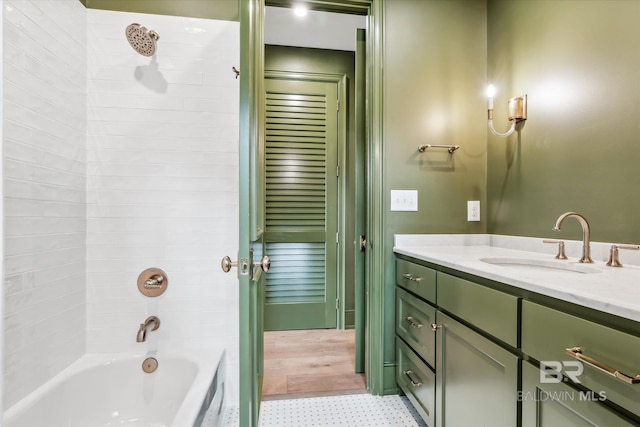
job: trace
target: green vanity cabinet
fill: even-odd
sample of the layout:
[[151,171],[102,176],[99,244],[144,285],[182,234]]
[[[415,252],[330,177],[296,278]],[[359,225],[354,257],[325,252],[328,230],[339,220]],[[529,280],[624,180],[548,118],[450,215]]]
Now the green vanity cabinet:
[[[640,426],[640,324],[605,313],[601,313],[560,300],[478,277],[478,284],[470,274],[456,275],[456,271],[430,263],[428,268],[421,261],[399,255],[396,265],[396,292],[397,382],[430,427],[488,426],[493,427],[572,427],[585,426],[614,427]],[[540,364],[555,370],[540,372]]]
[[525,361],[522,368],[523,381],[522,390],[518,398],[522,403],[522,427],[585,427],[589,426],[598,427],[628,427],[637,426],[638,424],[626,420],[597,401],[598,397],[587,393],[582,393],[561,381],[557,382],[549,381],[545,375],[541,375],[539,368]]
[[438,330],[437,334],[436,387],[437,404],[436,411],[436,427],[474,426],[513,427],[518,425],[518,410],[517,403],[519,358],[510,352],[443,313],[438,311],[437,316]]
[[[501,341],[516,346],[518,334],[518,298],[432,269],[403,259],[398,259],[396,263],[396,315],[397,383],[430,427],[484,426],[499,427],[514,427],[518,425],[518,411],[517,396],[519,376],[519,357],[497,343]],[[453,315],[468,325],[464,325],[443,311]],[[469,325],[483,332],[474,331]]]

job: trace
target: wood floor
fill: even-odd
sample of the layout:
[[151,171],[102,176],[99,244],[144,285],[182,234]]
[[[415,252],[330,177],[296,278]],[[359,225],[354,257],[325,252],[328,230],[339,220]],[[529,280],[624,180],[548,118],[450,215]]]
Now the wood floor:
[[354,373],[355,359],[355,330],[321,329],[319,330],[285,331],[270,331],[264,333],[264,367],[263,400],[269,400],[316,396],[361,393],[366,393],[366,389],[364,375]]

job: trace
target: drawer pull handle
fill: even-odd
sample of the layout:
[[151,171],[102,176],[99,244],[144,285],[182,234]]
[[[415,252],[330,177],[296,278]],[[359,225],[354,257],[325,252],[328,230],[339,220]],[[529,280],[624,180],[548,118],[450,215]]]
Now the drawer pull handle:
[[418,387],[422,386],[423,384],[422,382],[418,380],[417,382],[415,381],[414,380],[411,375],[414,373],[410,370],[404,370],[403,373],[409,380],[412,386],[417,388]]
[[422,328],[423,325],[422,324],[415,321],[414,321],[413,317],[409,316],[408,315],[405,319],[412,327],[417,328]]
[[576,359],[598,370],[614,377],[628,384],[640,384],[640,374],[633,377],[623,373],[612,367],[583,354],[582,353],[582,347],[574,347],[565,349],[565,352]]
[[436,332],[443,327],[441,326],[443,325],[439,325],[435,323],[433,323],[429,326],[431,326],[431,330],[434,332]]
[[402,277],[406,279],[412,281],[419,282],[423,279],[420,277],[415,277],[412,275],[408,273],[404,273],[406,274],[402,274]]

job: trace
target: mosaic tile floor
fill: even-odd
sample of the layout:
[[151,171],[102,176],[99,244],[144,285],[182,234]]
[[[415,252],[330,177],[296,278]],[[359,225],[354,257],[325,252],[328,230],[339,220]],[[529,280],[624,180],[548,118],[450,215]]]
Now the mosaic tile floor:
[[[357,427],[427,427],[405,397],[397,396],[388,396],[380,397],[366,394],[335,396],[266,401],[262,402],[260,423],[260,427],[336,427],[340,426]],[[227,414],[223,426],[238,426],[237,411]]]

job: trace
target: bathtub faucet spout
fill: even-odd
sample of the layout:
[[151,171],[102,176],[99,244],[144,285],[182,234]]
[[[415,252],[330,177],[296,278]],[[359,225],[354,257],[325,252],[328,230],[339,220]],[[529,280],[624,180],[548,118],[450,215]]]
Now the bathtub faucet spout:
[[151,316],[146,319],[144,323],[140,324],[140,327],[137,334],[136,342],[146,342],[146,334],[148,330],[154,331],[158,329],[160,325],[160,321],[158,317],[154,316]]

